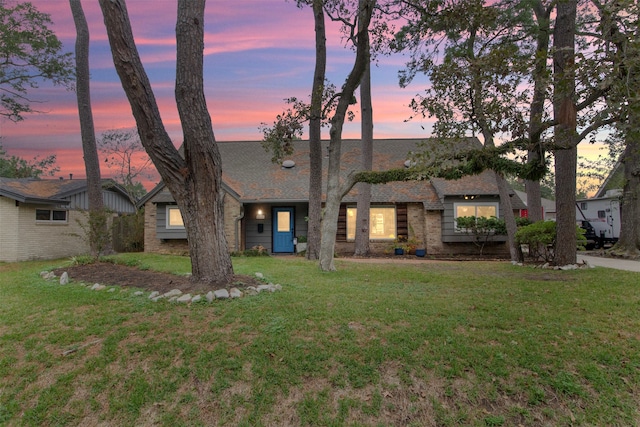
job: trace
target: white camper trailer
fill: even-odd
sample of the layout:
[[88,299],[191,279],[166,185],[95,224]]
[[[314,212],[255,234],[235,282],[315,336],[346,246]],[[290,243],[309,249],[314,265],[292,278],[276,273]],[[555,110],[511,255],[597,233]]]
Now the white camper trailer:
[[587,221],[593,226],[596,236],[601,240],[600,244],[611,243],[615,243],[619,237],[621,224],[620,217],[620,199],[623,191],[617,189],[607,191],[604,197],[576,200],[576,219],[579,221]]

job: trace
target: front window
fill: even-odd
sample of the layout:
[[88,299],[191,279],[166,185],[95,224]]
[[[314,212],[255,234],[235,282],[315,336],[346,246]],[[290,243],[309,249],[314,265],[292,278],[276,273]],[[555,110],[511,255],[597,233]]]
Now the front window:
[[[394,240],[396,237],[396,211],[394,206],[389,206],[385,207],[370,207],[369,236],[370,240]],[[355,240],[357,210],[355,207],[347,208],[347,240]]]
[[167,206],[167,215],[166,228],[170,229],[171,228],[184,228],[184,224],[182,216],[180,210],[178,206]]
[[455,227],[456,231],[462,231],[457,225],[457,217],[475,217],[477,218],[482,217],[489,218],[494,217],[498,218],[498,203],[479,203],[458,203],[454,204],[454,214],[456,222]]
[[67,222],[67,211],[65,210],[36,209],[36,222],[49,222],[62,223]]

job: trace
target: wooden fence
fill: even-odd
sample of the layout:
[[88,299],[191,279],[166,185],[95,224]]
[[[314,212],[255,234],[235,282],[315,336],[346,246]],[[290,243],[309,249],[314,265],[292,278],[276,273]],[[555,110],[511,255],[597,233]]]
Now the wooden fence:
[[113,249],[117,252],[142,252],[144,249],[144,212],[140,213],[115,217],[112,224],[112,237]]

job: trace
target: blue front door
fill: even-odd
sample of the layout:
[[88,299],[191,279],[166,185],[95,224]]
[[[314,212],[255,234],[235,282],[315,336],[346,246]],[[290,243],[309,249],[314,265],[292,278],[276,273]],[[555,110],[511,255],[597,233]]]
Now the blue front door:
[[294,235],[294,209],[290,207],[273,208],[273,253],[294,253],[294,245],[293,241]]

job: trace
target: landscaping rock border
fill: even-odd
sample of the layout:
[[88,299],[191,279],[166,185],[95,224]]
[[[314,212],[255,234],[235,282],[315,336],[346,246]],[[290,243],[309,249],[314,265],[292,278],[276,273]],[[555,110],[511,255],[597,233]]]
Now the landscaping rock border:
[[[178,289],[174,289],[164,293],[156,291],[136,291],[132,295],[141,297],[146,295],[149,300],[156,302],[163,300],[174,303],[183,304],[190,304],[204,301],[210,303],[216,300],[238,299],[247,296],[257,295],[264,292],[274,292],[283,290],[281,284],[265,283],[265,284],[256,286],[249,286],[244,288],[244,292],[235,287],[228,290],[224,288],[213,290],[204,295],[185,293]],[[71,279],[66,271],[62,273],[59,279],[53,271],[42,271],[39,276],[48,281],[52,281],[58,279],[59,285],[66,285],[71,283]],[[91,284],[79,283],[90,290],[97,291],[102,291],[108,288],[107,292],[115,292],[119,286],[113,286],[109,287],[99,283]],[[264,274],[257,272],[254,277],[265,282]]]
[[[564,271],[571,270],[584,269],[595,268],[595,266],[590,263],[585,259],[582,263],[572,264],[561,266],[554,266],[547,262],[543,264],[536,264],[531,267],[541,269],[564,270]],[[525,266],[525,264],[515,261],[511,261],[512,265],[519,266]],[[526,266],[532,266],[530,264]]]

